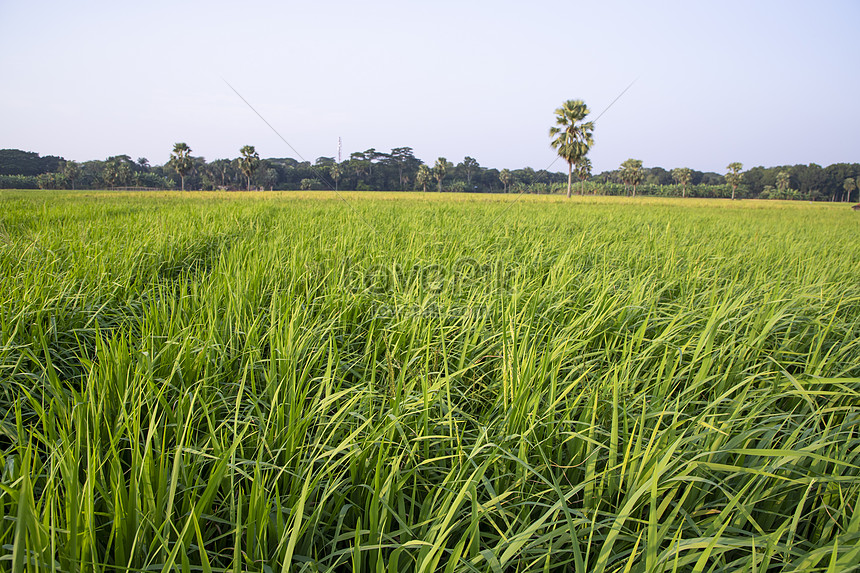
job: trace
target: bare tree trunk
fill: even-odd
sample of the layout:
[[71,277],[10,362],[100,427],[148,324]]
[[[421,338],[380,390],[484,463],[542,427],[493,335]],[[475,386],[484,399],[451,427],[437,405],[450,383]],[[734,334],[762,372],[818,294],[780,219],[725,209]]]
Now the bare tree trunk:
[[567,194],[567,199],[571,198],[572,190],[571,185],[572,187],[572,163],[569,163],[568,187]]

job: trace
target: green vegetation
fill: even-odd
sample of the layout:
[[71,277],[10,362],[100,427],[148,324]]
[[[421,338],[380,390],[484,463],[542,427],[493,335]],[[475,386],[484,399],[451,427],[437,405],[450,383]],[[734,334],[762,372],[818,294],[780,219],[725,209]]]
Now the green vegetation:
[[[426,190],[426,184],[434,179],[433,172],[406,147],[399,147],[386,154],[372,149],[351,154],[348,160],[337,162],[332,157],[318,157],[314,163],[288,158],[257,158],[258,163],[249,176],[243,171],[241,158],[207,161],[202,157],[191,157],[192,168],[184,176],[185,187],[197,190],[298,190],[305,179],[312,189],[366,190],[387,191]],[[0,150],[0,188],[19,189],[95,189],[133,187],[164,189],[181,188],[183,179],[169,161],[166,165],[150,165],[146,158],[131,159],[128,155],[112,156],[103,161],[74,162],[56,158],[38,158],[38,154],[12,150]],[[734,191],[739,198],[790,199],[813,201],[832,201],[849,200],[844,181],[860,179],[860,164],[835,164],[823,167],[813,163],[808,165],[756,167],[744,172],[741,183]],[[459,163],[446,162],[443,191],[464,191],[484,193],[514,192],[528,194],[561,194],[566,192],[568,179],[563,173],[529,168],[507,169],[511,177],[501,178],[503,169],[487,168],[468,155]],[[674,176],[676,170],[641,166],[642,181],[636,188],[637,195],[668,197],[729,198],[733,191],[722,174],[691,170],[687,183],[679,182]],[[575,170],[580,182],[580,194],[626,195],[630,192],[621,168],[592,175],[589,160],[586,156]],[[783,172],[789,175],[789,185],[783,189],[778,187],[776,178]],[[46,160],[34,169],[32,158]]]
[[843,184],[843,188],[845,192],[844,199],[846,202],[850,201],[852,192],[856,189],[855,179],[850,177],[845,179]]
[[726,167],[728,171],[725,177],[727,183],[732,189],[731,199],[735,201],[736,195],[736,191],[742,180],[743,176],[742,171],[743,167],[740,162],[733,162]]
[[632,189],[632,196],[636,198],[636,192],[637,186],[641,184],[643,177],[642,166],[643,164],[641,160],[633,159],[632,158],[623,162],[621,166],[621,175],[622,181]]
[[852,571],[860,561],[860,221],[852,211],[829,205],[686,200],[535,197],[424,194],[314,193],[196,194],[20,191],[0,193],[0,518],[3,570],[112,571],[648,571]]
[[425,165],[421,165],[418,169],[415,179],[417,185],[421,186],[423,191],[426,192],[427,190],[427,184],[430,180],[432,176],[430,169]]
[[436,178],[438,185],[438,191],[442,193],[442,183],[447,172],[449,163],[445,157],[439,157],[436,161],[433,170],[434,177]]
[[[247,190],[251,191],[251,177],[258,168],[260,163],[259,155],[253,146],[245,145],[240,149],[241,157],[239,163],[240,169],[247,179]],[[302,186],[303,190],[306,187]]]
[[549,134],[552,138],[551,145],[568,165],[567,198],[571,197],[573,171],[575,166],[579,166],[593,144],[593,137],[594,123],[584,121],[590,112],[583,100],[567,100],[555,111],[556,119],[556,125],[550,128]]
[[682,187],[682,192],[681,194],[682,198],[686,198],[686,186],[691,183],[692,177],[692,171],[688,168],[677,168],[672,170],[672,176],[676,184],[680,184]]
[[175,143],[169,163],[177,172],[180,176],[181,180],[181,191],[185,191],[185,176],[192,167],[193,165],[192,159],[190,155],[191,150],[186,143]]
[[511,172],[507,169],[502,169],[499,175],[500,180],[504,186],[504,192],[507,193],[508,191],[508,187],[511,183],[513,179]]
[[0,149],[0,175],[6,175],[37,176],[44,173],[56,172],[61,166],[62,158],[54,156],[48,156],[40,157],[38,153],[25,151],[14,149]]

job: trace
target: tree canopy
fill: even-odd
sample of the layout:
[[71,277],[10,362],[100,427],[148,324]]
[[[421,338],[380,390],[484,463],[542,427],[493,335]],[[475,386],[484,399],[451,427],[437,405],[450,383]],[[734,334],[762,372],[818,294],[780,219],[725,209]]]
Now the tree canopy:
[[184,142],[175,143],[171,156],[170,163],[180,176],[181,180],[181,190],[185,192],[185,175],[193,168],[193,161],[190,154],[192,149]]
[[585,157],[593,143],[594,123],[584,121],[590,112],[583,100],[568,100],[555,110],[556,120],[556,125],[550,128],[551,145],[562,159],[568,163],[568,181],[567,198],[571,196],[572,175],[574,166],[580,163]]

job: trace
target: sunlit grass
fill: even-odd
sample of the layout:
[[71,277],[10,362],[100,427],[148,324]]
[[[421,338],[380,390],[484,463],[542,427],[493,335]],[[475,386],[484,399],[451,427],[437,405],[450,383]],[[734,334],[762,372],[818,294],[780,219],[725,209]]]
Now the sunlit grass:
[[186,571],[850,571],[860,558],[860,217],[843,206],[746,201],[506,196],[326,192],[122,194],[98,191],[0,194],[0,446],[0,535],[3,570]]

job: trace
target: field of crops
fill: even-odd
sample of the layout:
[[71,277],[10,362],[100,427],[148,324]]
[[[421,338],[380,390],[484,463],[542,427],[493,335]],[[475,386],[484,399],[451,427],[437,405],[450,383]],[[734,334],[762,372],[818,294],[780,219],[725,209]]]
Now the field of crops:
[[144,194],[33,191],[0,193],[0,571],[469,571],[490,572],[851,571],[860,563],[860,215],[841,205],[680,200],[362,193]]

